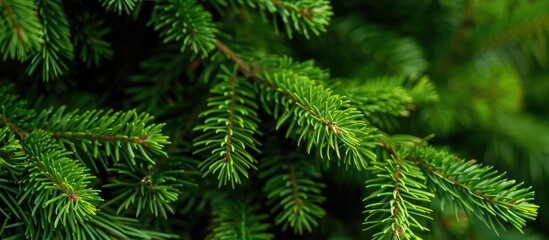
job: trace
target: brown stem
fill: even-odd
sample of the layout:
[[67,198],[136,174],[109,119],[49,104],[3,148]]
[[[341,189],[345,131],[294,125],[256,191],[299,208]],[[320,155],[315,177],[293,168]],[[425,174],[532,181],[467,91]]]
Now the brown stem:
[[234,125],[233,121],[234,121],[235,99],[237,81],[237,77],[233,76],[231,79],[230,84],[230,92],[231,94],[229,100],[229,113],[227,129],[227,139],[226,148],[225,159],[224,157],[225,162],[229,162],[230,160],[232,141],[232,136],[231,132]]
[[75,139],[79,139],[98,140],[108,142],[127,142],[136,143],[141,145],[147,148],[149,145],[145,143],[147,137],[131,138],[111,136],[112,135],[103,135],[91,133],[87,134],[67,132],[52,132],[52,137],[57,138]]
[[219,40],[216,40],[215,44],[218,49],[223,53],[229,56],[232,61],[236,63],[239,69],[246,77],[250,77],[253,76],[252,69],[253,68],[235,54],[232,50]]
[[397,239],[402,239],[403,233],[402,228],[401,228],[398,220],[398,216],[400,213],[400,209],[398,204],[401,200],[400,193],[400,185],[399,185],[401,165],[402,164],[402,160],[398,154],[391,148],[388,149],[390,149],[390,153],[394,158],[396,163],[396,167],[393,173],[393,184],[394,190],[396,194],[394,194],[393,213],[392,211],[394,229],[393,230],[393,235],[397,236],[399,238]]

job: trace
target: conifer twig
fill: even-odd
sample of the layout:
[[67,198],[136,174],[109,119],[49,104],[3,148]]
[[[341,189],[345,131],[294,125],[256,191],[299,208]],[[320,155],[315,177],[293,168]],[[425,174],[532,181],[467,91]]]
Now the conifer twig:
[[329,119],[324,118],[317,112],[312,109],[306,104],[300,101],[296,98],[282,89],[276,87],[264,80],[257,77],[254,69],[258,69],[258,67],[249,65],[243,60],[233,51],[220,40],[216,40],[216,47],[223,53],[230,57],[230,58],[237,66],[244,76],[251,80],[255,81],[273,90],[278,92],[291,100],[308,111],[312,116],[320,120],[325,123],[327,127],[338,135],[342,137],[343,133],[338,127],[337,122],[333,122]]
[[8,4],[4,2],[6,0],[0,0],[0,6],[4,6],[5,12],[6,10],[7,15],[11,22],[13,27],[16,32],[17,35],[21,40],[22,36],[23,38],[21,29],[19,25],[15,19],[15,17],[12,9]]
[[216,47],[223,53],[229,56],[231,60],[235,63],[241,72],[247,77],[253,77],[252,68],[252,67],[243,60],[227,46],[222,42],[220,40],[216,40],[215,43]]
[[233,134],[230,134],[234,131],[232,129],[234,125],[235,98],[236,92],[237,78],[236,76],[232,76],[230,80],[230,90],[232,93],[229,97],[229,111],[227,129],[227,138],[225,154],[224,161],[227,162],[231,161],[232,141]]
[[394,154],[395,162],[396,164],[395,169],[393,173],[393,185],[394,189],[393,202],[393,208],[392,212],[393,222],[394,227],[393,230],[393,235],[397,236],[399,240],[403,238],[403,232],[399,222],[399,218],[398,215],[402,213],[400,211],[399,203],[401,200],[401,195],[400,197],[401,192],[399,182],[400,182],[401,172],[400,174],[401,166],[401,162],[402,160],[398,155]]

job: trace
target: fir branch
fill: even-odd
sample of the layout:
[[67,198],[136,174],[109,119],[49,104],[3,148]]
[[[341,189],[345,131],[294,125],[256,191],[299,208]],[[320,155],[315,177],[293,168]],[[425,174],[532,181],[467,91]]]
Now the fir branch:
[[[54,228],[59,224],[65,225],[76,224],[89,219],[96,214],[96,208],[94,203],[102,200],[98,195],[99,191],[89,188],[88,185],[93,177],[87,171],[87,169],[78,162],[67,157],[68,153],[51,138],[46,131],[36,130],[25,138],[24,146],[29,157],[30,162],[28,168],[29,174],[22,181],[24,191],[20,192],[20,202],[25,200],[32,202],[33,208],[32,215],[37,216],[53,224]],[[35,212],[39,208],[45,208],[45,212],[51,212],[43,216],[42,212]],[[51,215],[52,211],[56,215]]]
[[[283,153],[277,151],[267,155],[261,161],[259,177],[268,179],[263,188],[263,192],[267,195],[269,205],[273,206],[271,212],[276,213],[275,222],[278,225],[282,225],[284,231],[290,226],[296,234],[303,235],[305,231],[312,232],[314,227],[318,226],[318,220],[324,217],[326,211],[320,206],[326,199],[320,194],[325,185],[316,181],[321,175],[319,167],[313,161],[298,153],[291,153],[285,150]],[[270,146],[276,146],[276,143],[269,143]]]
[[114,168],[109,168],[109,172],[118,174],[112,183],[103,186],[107,188],[115,188],[116,196],[100,207],[104,208],[112,204],[117,204],[118,208],[116,213],[119,214],[124,210],[133,209],[137,218],[143,212],[154,215],[156,217],[161,216],[165,219],[169,218],[166,212],[175,213],[171,205],[177,200],[180,193],[180,188],[184,185],[182,175],[186,173],[183,170],[169,169],[162,171],[153,168],[147,169],[142,168],[136,169],[130,165],[120,164],[115,164]]
[[[289,126],[286,135],[298,138],[298,145],[302,140],[306,141],[307,149],[310,153],[313,144],[320,149],[321,158],[331,159],[331,152],[334,151],[337,158],[342,159],[345,164],[353,164],[359,169],[366,167],[366,159],[375,159],[375,155],[369,148],[375,147],[375,129],[369,128],[362,119],[363,115],[349,105],[349,101],[338,95],[334,95],[331,90],[323,87],[309,77],[288,67],[293,61],[281,57],[271,68],[263,70],[259,67],[253,67],[246,63],[218,39],[216,44],[219,50],[225,54],[236,63],[240,71],[250,79],[259,84],[261,90],[260,99],[267,109],[274,103],[276,109],[284,109],[279,115],[277,111],[267,110],[272,112],[277,120],[277,129],[292,116],[294,120]],[[343,152],[339,151],[342,144]],[[282,107],[278,107],[279,103]]]
[[0,0],[0,51],[4,60],[8,59],[16,59],[22,61],[26,60],[28,56],[37,50],[42,42],[42,37],[43,33],[37,15],[35,11],[36,7],[33,1]]
[[223,67],[224,73],[217,76],[223,81],[214,86],[211,92],[217,95],[208,99],[208,107],[210,108],[199,115],[206,117],[204,124],[195,127],[193,131],[202,131],[205,133],[195,139],[193,146],[198,147],[193,154],[207,152],[211,154],[199,166],[204,173],[204,176],[218,172],[219,186],[225,185],[229,182],[234,189],[235,184],[241,183],[241,175],[248,178],[247,168],[255,168],[256,161],[246,148],[259,152],[256,146],[261,144],[252,136],[255,134],[261,134],[258,129],[257,123],[259,122],[256,111],[258,107],[253,101],[255,96],[251,83],[244,81],[236,76],[236,68],[232,71]]
[[[66,108],[62,107],[53,113],[53,109],[44,110],[35,119],[36,126],[49,132],[62,145],[77,152],[88,154],[90,158],[100,158],[103,156],[112,156],[117,161],[121,160],[121,155],[132,164],[136,164],[135,160],[136,156],[154,165],[153,156],[167,157],[163,147],[169,143],[166,136],[162,135],[161,130],[163,125],[151,124],[153,117],[147,114],[139,114],[134,111],[123,112],[119,112],[96,110],[87,111],[79,114],[77,110],[66,114],[64,109]],[[137,153],[132,149],[137,149]]]
[[[277,87],[265,80],[258,77],[257,75],[260,71],[258,66],[253,66],[248,64],[235,53],[227,46],[219,40],[216,41],[216,45],[217,49],[229,57],[231,61],[233,61],[244,76],[261,84],[273,90],[277,91],[298,104],[300,104],[299,99],[296,99],[290,94],[282,89],[278,89]],[[285,58],[281,58],[273,64],[275,68],[286,69],[290,68],[292,62],[291,59]],[[311,111],[313,110],[310,107],[303,103],[300,103],[306,110]],[[312,112],[310,113],[317,117],[319,117],[316,113]],[[330,121],[328,119],[324,119],[324,122]],[[287,63],[290,62],[290,64]]]
[[390,158],[382,162],[374,162],[371,170],[377,175],[366,182],[367,188],[378,188],[375,192],[371,193],[364,201],[374,200],[374,202],[367,205],[364,212],[368,214],[364,223],[369,229],[379,227],[381,227],[377,233],[373,235],[374,239],[414,239],[418,238],[413,229],[428,230],[427,228],[421,225],[417,218],[433,219],[429,215],[432,210],[419,204],[423,202],[429,202],[435,195],[428,191],[425,182],[426,178],[418,167],[411,164],[411,162],[401,158],[399,153],[390,148],[386,148],[390,153]]
[[375,130],[371,128],[362,120],[363,116],[354,108],[350,107],[349,102],[340,96],[332,94],[331,90],[319,85],[307,77],[295,72],[282,69],[277,71],[264,72],[257,75],[262,84],[260,89],[262,94],[260,98],[264,102],[264,106],[274,103],[283,105],[284,112],[277,116],[274,110],[277,121],[277,129],[291,118],[295,120],[290,121],[287,132],[287,136],[292,136],[298,139],[298,145],[304,140],[309,153],[313,145],[317,146],[320,151],[320,157],[330,159],[333,151],[338,159],[342,159],[344,164],[354,164],[359,170],[367,165],[366,159],[375,159],[375,154],[368,148],[373,148],[376,144],[374,140],[375,136]]
[[532,203],[534,193],[529,186],[527,189],[522,187],[523,183],[516,184],[515,180],[510,180],[504,179],[504,174],[499,174],[490,167],[484,167],[473,160],[469,161],[465,161],[457,157],[440,150],[430,147],[416,148],[408,158],[422,169],[428,177],[430,187],[438,189],[437,194],[451,203],[460,206],[476,216],[485,223],[488,227],[497,232],[494,221],[503,227],[502,221],[509,222],[517,229],[522,232],[522,227],[526,226],[526,219],[535,220],[539,206]]
[[53,80],[65,74],[69,71],[69,65],[74,57],[74,47],[71,41],[71,33],[68,21],[62,6],[61,1],[57,0],[38,0],[37,3],[38,12],[41,19],[43,31],[44,31],[43,44],[39,52],[36,53],[27,69],[29,75],[33,73],[38,69],[41,68],[41,74],[43,81]]
[[[142,159],[152,164],[156,163],[152,158],[156,156],[167,157],[167,153],[163,149],[165,145],[169,144],[168,137],[161,133],[162,124],[152,124],[153,117],[147,114],[139,114],[134,111],[120,112],[97,110],[86,111],[81,113],[77,110],[66,114],[63,106],[54,111],[52,108],[44,110],[37,115],[32,110],[28,110],[24,101],[19,101],[16,95],[8,94],[9,87],[0,89],[0,94],[5,93],[5,98],[0,99],[0,126],[8,125],[22,140],[30,132],[40,129],[47,132],[56,139],[59,144],[67,149],[73,150],[78,158],[84,160],[79,154],[84,154],[90,159],[99,159],[106,169],[107,163],[106,157],[113,157],[115,161],[120,161],[121,157],[136,166],[135,158]],[[88,161],[93,166],[97,172],[96,161]]]
[[148,25],[154,25],[154,30],[159,31],[164,43],[173,42],[177,42],[181,44],[180,51],[183,52],[189,46],[194,53],[201,52],[205,56],[215,48],[215,35],[217,32],[212,19],[212,15],[207,11],[195,0],[175,0],[163,1],[157,0],[155,3],[154,11]]

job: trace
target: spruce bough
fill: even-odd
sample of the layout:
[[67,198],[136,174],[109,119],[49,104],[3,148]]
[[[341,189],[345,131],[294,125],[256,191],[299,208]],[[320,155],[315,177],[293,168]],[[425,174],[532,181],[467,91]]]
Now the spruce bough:
[[[305,37],[309,39],[326,31],[334,14],[329,1],[280,1],[276,0],[216,1],[177,0],[144,2],[132,0],[100,1],[104,11],[121,16],[107,19],[148,19],[144,25],[158,34],[157,52],[139,65],[141,70],[121,82],[127,100],[120,101],[137,109],[120,111],[89,108],[90,100],[77,95],[75,106],[62,106],[58,103],[42,104],[34,96],[26,96],[21,84],[0,79],[0,217],[0,238],[5,239],[158,239],[200,237],[211,239],[277,239],[277,234],[312,235],[329,214],[325,208],[327,200],[339,197],[325,194],[327,176],[337,176],[337,170],[352,171],[368,180],[360,182],[365,190],[362,227],[374,239],[426,239],[434,218],[434,199],[452,207],[457,217],[463,211],[496,232],[510,225],[520,231],[538,215],[532,189],[485,165],[463,159],[418,137],[394,133],[396,118],[409,116],[419,104],[436,102],[440,98],[429,78],[408,74],[381,77],[365,82],[349,79],[334,79],[312,61],[299,61],[279,52],[288,52],[284,48],[268,41]],[[0,48],[3,62],[27,68],[16,72],[35,83],[31,88],[40,89],[40,78],[49,89],[62,89],[78,75],[72,67],[96,68],[117,55],[115,48],[105,39],[112,30],[101,15],[93,15],[84,9],[81,17],[69,12],[71,5],[54,0],[0,0]],[[53,91],[41,97],[58,97],[60,93]],[[198,221],[205,216],[208,226],[203,228]],[[208,233],[194,230],[198,225]],[[250,34],[254,29],[266,34]]]

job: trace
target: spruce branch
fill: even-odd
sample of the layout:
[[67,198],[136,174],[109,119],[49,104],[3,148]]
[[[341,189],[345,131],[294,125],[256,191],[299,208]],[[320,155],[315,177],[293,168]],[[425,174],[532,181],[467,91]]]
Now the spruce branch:
[[387,148],[391,155],[384,161],[378,162],[373,162],[371,168],[372,172],[376,174],[373,178],[366,181],[367,188],[376,188],[377,190],[370,194],[364,201],[374,201],[366,206],[364,212],[368,214],[364,223],[369,229],[374,228],[380,228],[379,232],[373,235],[374,239],[416,239],[418,237],[414,231],[416,229],[425,231],[429,230],[420,223],[419,218],[432,219],[429,215],[433,210],[421,205],[421,203],[427,203],[434,197],[433,193],[429,192],[425,183],[426,179],[420,169],[409,161],[402,159],[400,153],[391,148]]
[[167,136],[162,135],[161,130],[164,124],[152,124],[153,117],[148,114],[143,113],[139,114],[134,111],[120,112],[97,110],[93,110],[80,113],[77,110],[72,112],[66,113],[64,107],[60,107],[55,112],[51,109],[44,110],[35,119],[36,125],[40,128],[46,130],[62,145],[74,151],[83,153],[94,159],[99,158],[106,165],[105,159],[102,159],[103,156],[112,156],[116,161],[120,161],[121,157],[133,165],[136,165],[135,157],[142,159],[151,164],[156,164],[152,157],[156,156],[167,157],[163,147],[169,143]]
[[33,73],[40,68],[42,79],[46,82],[57,78],[65,74],[69,71],[69,64],[74,58],[74,47],[71,38],[71,32],[67,18],[62,6],[61,1],[57,0],[37,0],[37,8],[41,21],[44,34],[43,37],[43,43],[39,52],[36,53],[27,69],[29,75]]
[[430,147],[415,148],[407,158],[422,169],[427,177],[429,187],[437,189],[436,194],[450,203],[467,210],[485,223],[488,227],[497,232],[494,222],[499,224],[503,229],[502,221],[511,223],[515,228],[522,232],[522,228],[526,225],[526,220],[535,220],[539,206],[532,203],[534,193],[530,187],[524,188],[522,183],[517,184],[515,180],[504,179],[505,174],[492,170],[492,167],[479,165],[474,160],[466,161],[440,150]]
[[202,125],[197,126],[192,130],[204,132],[199,137],[195,138],[193,146],[198,147],[193,154],[204,152],[211,154],[198,167],[204,172],[204,176],[212,174],[218,173],[219,186],[229,184],[233,187],[241,182],[241,176],[248,178],[247,169],[251,168],[256,169],[257,160],[250,154],[250,150],[259,152],[256,146],[261,144],[252,136],[255,134],[261,134],[258,129],[258,124],[259,120],[256,113],[257,105],[254,101],[255,97],[255,93],[252,84],[236,76],[236,68],[232,71],[222,66],[223,73],[218,76],[221,82],[215,85],[211,91],[215,95],[208,99],[208,109],[200,114],[200,116],[207,117]]
[[[71,236],[77,238],[93,236],[108,239],[107,235],[134,236],[125,238],[157,238],[162,239],[174,236],[150,231],[143,231],[129,226],[116,230],[114,226],[108,227],[95,219],[97,211],[96,203],[103,200],[97,195],[99,191],[88,187],[93,177],[80,161],[68,158],[72,153],[66,152],[67,147],[78,148],[84,153],[95,152],[97,158],[108,156],[110,149],[116,154],[118,148],[122,148],[123,155],[129,155],[128,150],[132,145],[141,145],[146,149],[135,155],[140,159],[146,159],[146,155],[166,156],[161,147],[168,143],[165,136],[160,134],[160,126],[147,123],[153,119],[147,114],[138,114],[133,111],[124,113],[98,110],[88,111],[80,114],[76,111],[65,113],[65,108],[61,107],[55,112],[51,109],[46,110],[37,115],[32,111],[27,109],[24,101],[19,101],[16,95],[9,94],[9,86],[0,88],[3,97],[0,101],[1,112],[0,117],[0,148],[2,152],[0,162],[0,173],[5,173],[6,166],[14,174],[20,171],[22,179],[10,180],[6,183],[21,185],[22,191],[13,191],[9,185],[4,186],[0,177],[0,188],[5,189],[7,194],[0,194],[0,199],[21,222],[13,219],[11,224],[28,226],[24,235],[31,238]],[[165,211],[157,206],[169,206],[166,202],[174,201],[178,196],[173,192],[175,187],[180,186],[181,181],[174,179],[179,171],[173,170],[155,176],[151,189],[153,194],[145,194],[145,202],[152,212],[165,215]],[[5,136],[10,136],[8,142],[15,143],[21,142],[20,152],[13,152],[14,148],[11,143],[10,152],[4,152],[2,145]],[[133,172],[125,175],[130,175],[138,171],[131,163],[124,166],[129,166]],[[18,228],[8,227],[17,236]],[[14,136],[20,138],[14,142]],[[139,162],[141,170],[143,162]],[[4,208],[0,208],[0,212],[4,212]]]
[[22,61],[26,60],[30,54],[34,53],[39,47],[42,42],[42,37],[43,33],[37,15],[35,11],[36,7],[33,1],[4,0],[0,0],[0,51],[4,60],[9,59],[16,59]]
[[156,217],[161,216],[165,219],[168,218],[167,212],[173,213],[172,203],[177,200],[180,193],[180,189],[183,185],[182,175],[186,172],[183,170],[172,169],[161,171],[152,167],[147,168],[143,167],[136,169],[133,166],[124,164],[115,164],[114,167],[108,169],[110,173],[118,174],[112,182],[103,186],[106,188],[114,188],[117,196],[108,201],[101,207],[103,208],[113,204],[118,204],[117,214],[119,214],[124,210],[134,209],[136,217],[140,216],[141,212],[154,215]]
[[260,100],[265,101],[264,106],[274,103],[283,106],[284,111],[278,116],[274,115],[277,120],[277,129],[288,122],[287,136],[291,136],[297,138],[299,146],[303,140],[309,153],[314,145],[318,147],[322,158],[330,159],[334,152],[337,159],[341,159],[345,165],[352,164],[359,169],[366,167],[368,159],[375,159],[375,154],[368,148],[373,148],[376,144],[374,140],[375,136],[375,130],[367,126],[366,122],[362,120],[363,116],[359,111],[349,105],[349,101],[338,95],[332,94],[331,90],[319,85],[307,77],[294,72],[282,69],[277,71],[263,72],[257,75],[261,80],[260,91],[261,95]]
[[[350,106],[349,101],[341,96],[333,94],[331,90],[324,87],[317,82],[309,78],[309,74],[294,71],[291,67],[293,60],[286,58],[278,58],[270,68],[253,67],[245,62],[223,43],[218,40],[216,45],[220,51],[227,55],[232,61],[236,63],[240,71],[251,80],[257,83],[260,90],[260,99],[264,107],[275,106],[273,110],[266,110],[272,113],[277,121],[277,130],[290,118],[294,120],[288,125],[287,137],[291,136],[297,138],[299,145],[302,140],[306,141],[307,151],[311,151],[313,145],[318,146],[322,158],[330,159],[333,151],[338,159],[342,159],[345,164],[354,164],[358,169],[365,168],[367,159],[375,159],[375,155],[370,149],[376,145],[375,140],[376,136],[375,129],[369,127],[363,119],[363,115],[356,109]],[[316,69],[310,76],[318,75]]]
[[175,42],[179,43],[181,52],[185,51],[188,46],[193,52],[197,54],[200,52],[204,56],[215,48],[215,35],[217,31],[213,22],[211,13],[207,11],[195,0],[175,0],[163,1],[157,0],[155,3],[154,11],[148,25],[153,25],[155,30],[159,31],[164,43]]
[[[309,157],[298,153],[292,153],[285,150],[281,152],[276,151],[267,155],[261,160],[259,177],[268,179],[265,184],[263,190],[269,200],[267,204],[273,207],[271,212],[276,213],[275,222],[277,225],[281,225],[284,231],[290,226],[296,234],[303,235],[305,231],[312,232],[314,227],[318,226],[318,220],[324,217],[325,211],[320,205],[325,201],[325,197],[320,194],[325,185],[316,181],[321,177],[320,169]],[[276,143],[269,143],[270,146],[276,146]]]
[[[81,112],[77,110],[70,112],[65,112],[65,107],[61,107],[54,111],[53,108],[44,110],[37,114],[26,108],[26,103],[18,100],[18,96],[8,93],[9,87],[0,89],[0,93],[4,93],[5,98],[0,99],[0,127],[7,125],[22,139],[35,130],[42,130],[47,132],[62,146],[73,151],[79,159],[84,160],[80,155],[84,154],[89,160],[98,159],[105,168],[109,164],[106,157],[110,157],[119,162],[121,158],[136,166],[136,158],[155,165],[153,157],[167,157],[167,153],[163,149],[165,145],[169,144],[168,137],[162,134],[161,129],[164,124],[152,124],[153,116],[143,113],[139,114],[135,111],[120,112],[97,110]],[[88,161],[95,169],[97,171],[96,161]]]
[[[60,223],[65,226],[72,224],[76,224],[89,219],[96,214],[96,210],[95,203],[102,200],[98,195],[99,191],[88,187],[90,180],[94,178],[80,162],[71,159],[67,157],[69,153],[56,143],[46,131],[36,130],[24,139],[24,147],[28,156],[29,160],[28,170],[29,174],[22,181],[24,191],[20,192],[19,202],[26,200],[33,203],[34,207],[31,215],[38,216],[42,219],[53,224],[54,228]],[[42,211],[36,211],[40,208],[44,208],[49,214],[43,216]]]

